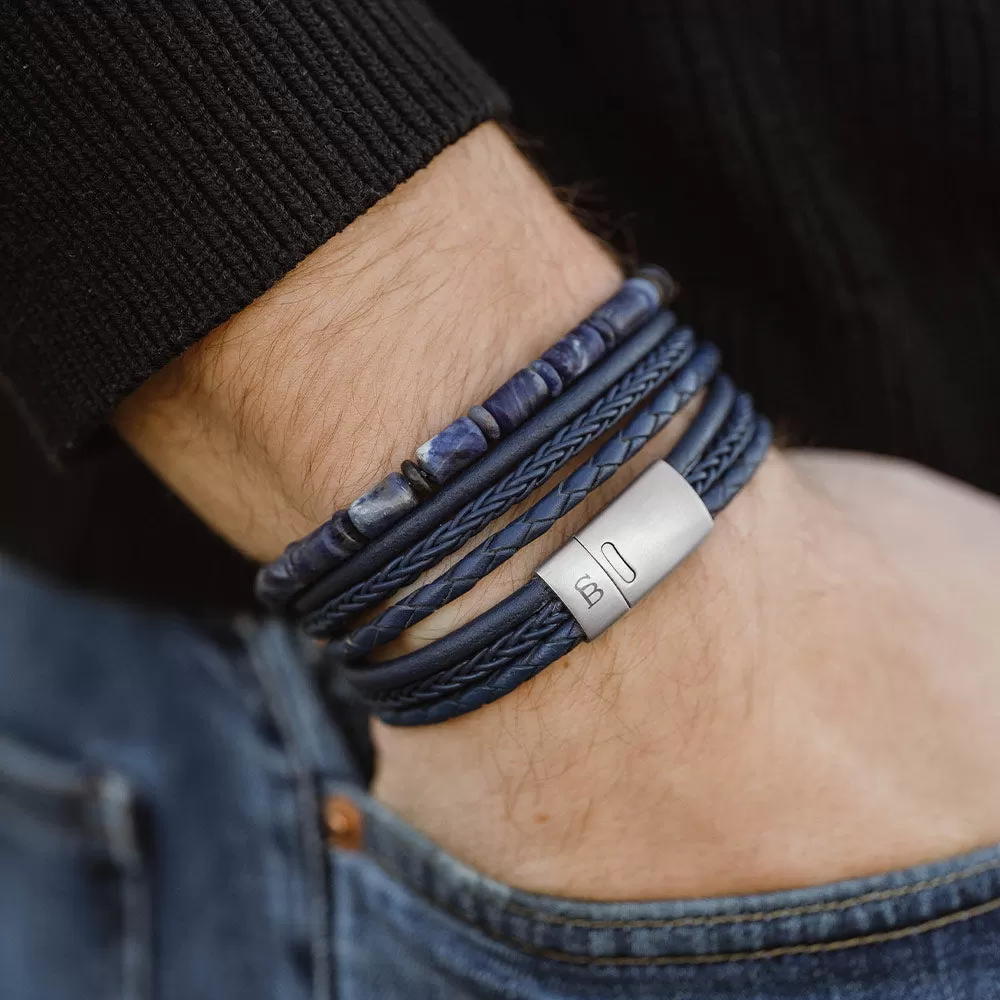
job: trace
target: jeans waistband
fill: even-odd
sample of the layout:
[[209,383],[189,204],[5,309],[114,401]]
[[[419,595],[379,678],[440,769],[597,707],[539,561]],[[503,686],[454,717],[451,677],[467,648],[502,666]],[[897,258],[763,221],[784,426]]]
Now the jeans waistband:
[[363,821],[363,851],[392,879],[427,902],[501,942],[531,954],[563,961],[621,965],[698,964],[843,950],[894,941],[932,931],[1000,909],[1000,845],[926,865],[801,889],[752,895],[675,901],[595,902],[543,896],[514,889],[482,875],[443,851],[355,787],[333,786],[330,793],[349,796],[359,808]]

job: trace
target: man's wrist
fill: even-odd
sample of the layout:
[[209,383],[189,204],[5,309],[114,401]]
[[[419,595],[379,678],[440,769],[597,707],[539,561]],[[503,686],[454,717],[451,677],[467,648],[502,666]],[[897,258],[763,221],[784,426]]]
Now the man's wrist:
[[613,260],[570,217],[496,126],[485,126],[473,132],[311,256],[273,288],[150,381],[121,408],[118,422],[123,434],[170,485],[237,547],[258,558],[268,559],[399,464],[421,442],[485,396],[543,350],[613,291],[621,277]]

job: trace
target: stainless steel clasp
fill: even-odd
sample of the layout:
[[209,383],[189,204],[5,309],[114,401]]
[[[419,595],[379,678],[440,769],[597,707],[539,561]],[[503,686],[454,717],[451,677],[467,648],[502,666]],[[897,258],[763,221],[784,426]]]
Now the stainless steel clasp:
[[582,627],[588,640],[594,639],[629,610],[702,542],[712,528],[713,518],[697,493],[677,471],[663,461],[657,461],[576,535],[535,571],[564,603]]

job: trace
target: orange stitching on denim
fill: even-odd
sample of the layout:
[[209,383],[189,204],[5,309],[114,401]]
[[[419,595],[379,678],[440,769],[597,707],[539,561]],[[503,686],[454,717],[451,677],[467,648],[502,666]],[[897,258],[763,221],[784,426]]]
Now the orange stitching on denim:
[[708,917],[677,918],[665,920],[598,921],[540,913],[510,902],[504,904],[505,910],[538,922],[595,929],[706,927],[729,925],[758,921],[769,921],[791,917],[836,912],[858,905],[903,898],[924,890],[938,888],[993,870],[1000,869],[1000,860],[993,860],[945,875],[893,889],[881,890],[833,902],[812,904],[769,911]]
[[853,948],[888,943],[939,930],[952,924],[982,916],[1000,908],[1000,898],[984,904],[910,927],[838,941],[807,945],[788,946],[752,952],[722,953],[711,955],[644,957],[620,957],[595,958],[533,948],[501,938],[496,939],[534,956],[576,965],[627,966],[658,966],[703,965],[766,960],[785,957],[835,952]]
[[[599,957],[578,955],[557,950],[541,949],[494,931],[474,925],[475,929],[489,939],[531,956],[574,965],[632,967],[709,965],[731,962],[761,961],[784,957],[830,953],[902,940],[939,930],[957,923],[977,918],[1000,909],[999,898],[922,923],[884,932],[835,941],[804,945],[794,945],[756,951],[680,956],[615,956]],[[430,905],[465,923],[467,919],[454,908],[430,899],[410,881],[394,864],[396,874],[413,892]],[[1000,867],[1000,861],[987,865],[975,866],[963,872],[958,872],[909,887],[913,892],[920,886],[945,884],[964,875],[970,876],[978,871]],[[388,878],[393,878],[380,859],[372,858]]]

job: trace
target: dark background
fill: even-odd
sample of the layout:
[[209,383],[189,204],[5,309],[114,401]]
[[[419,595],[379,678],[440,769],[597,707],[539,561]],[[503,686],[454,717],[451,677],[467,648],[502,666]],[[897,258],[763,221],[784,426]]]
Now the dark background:
[[[728,368],[794,443],[863,449],[910,458],[1000,493],[1000,211],[1000,0],[616,0],[508,0],[490,7],[461,0],[437,0],[432,5],[512,95],[516,130],[534,159],[592,227],[628,256],[668,265],[685,287],[679,312],[725,350]],[[249,607],[252,568],[197,522],[122,446],[110,439],[97,457],[66,471],[50,466],[5,398],[0,401],[0,547],[70,582],[199,611]]]

